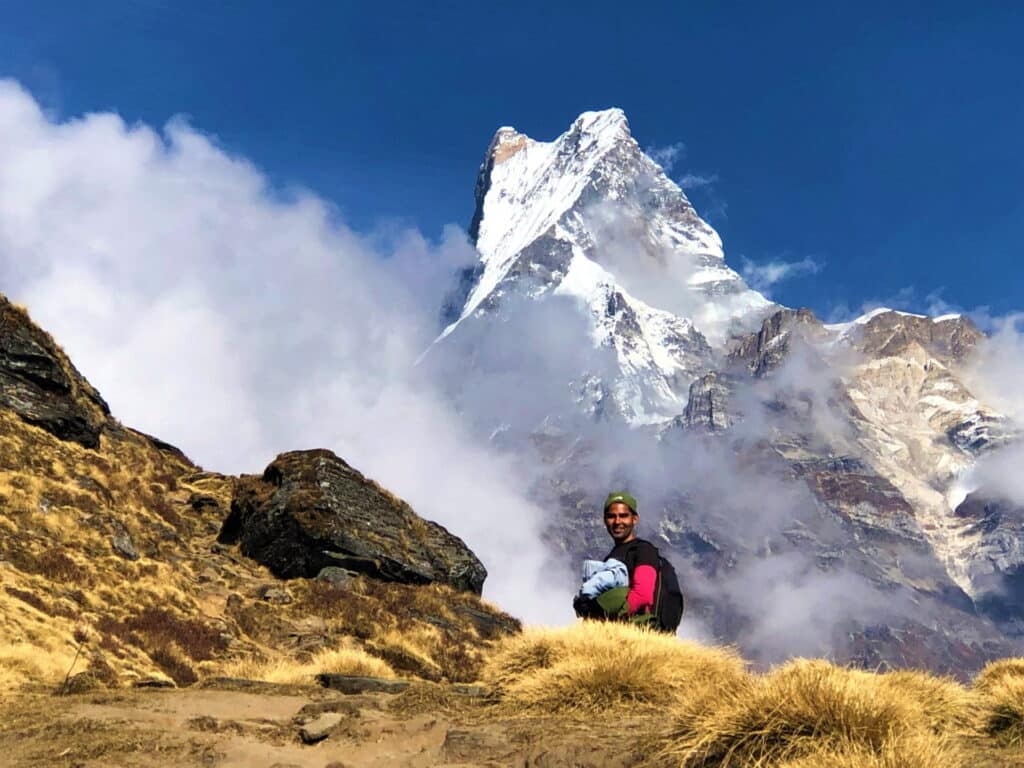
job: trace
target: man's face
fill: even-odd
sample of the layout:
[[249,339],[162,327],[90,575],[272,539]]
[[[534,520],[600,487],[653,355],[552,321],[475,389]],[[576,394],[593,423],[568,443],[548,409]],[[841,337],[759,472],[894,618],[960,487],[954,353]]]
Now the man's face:
[[604,521],[609,534],[617,545],[630,541],[635,537],[634,530],[639,518],[624,502],[614,502],[604,511]]

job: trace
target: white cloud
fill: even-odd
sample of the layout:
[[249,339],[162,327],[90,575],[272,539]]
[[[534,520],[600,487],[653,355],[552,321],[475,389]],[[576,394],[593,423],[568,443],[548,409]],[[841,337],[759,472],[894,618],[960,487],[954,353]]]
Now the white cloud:
[[478,445],[434,386],[412,363],[434,334],[438,300],[453,268],[476,258],[460,230],[448,228],[438,243],[404,228],[370,240],[347,228],[328,204],[303,190],[278,191],[252,163],[231,155],[181,120],[172,120],[161,133],[106,112],[55,123],[15,81],[0,81],[0,290],[28,305],[35,319],[55,336],[123,422],[177,444],[202,465],[227,472],[257,472],[280,451],[327,446],[466,540],[492,572],[484,594],[528,620],[565,620],[570,613],[568,595],[553,594],[539,537],[543,514],[521,494],[516,468]]
[[645,153],[655,162],[662,167],[666,174],[670,174],[677,162],[685,157],[686,150],[684,145],[681,141],[670,145],[650,147],[645,149]]
[[769,292],[772,287],[781,282],[801,275],[816,274],[824,267],[810,256],[798,261],[789,261],[775,260],[764,263],[755,263],[745,258],[742,270],[742,275],[751,287],[763,293]]
[[718,181],[718,174],[706,174],[686,173],[678,182],[679,186],[685,190],[690,191],[713,185]]
[[980,346],[977,355],[973,358],[969,373],[971,388],[982,400],[1011,418],[1017,424],[1024,425],[1024,389],[1020,386],[1024,379],[1024,313],[1012,313],[1002,317],[985,317],[991,331],[986,342]]

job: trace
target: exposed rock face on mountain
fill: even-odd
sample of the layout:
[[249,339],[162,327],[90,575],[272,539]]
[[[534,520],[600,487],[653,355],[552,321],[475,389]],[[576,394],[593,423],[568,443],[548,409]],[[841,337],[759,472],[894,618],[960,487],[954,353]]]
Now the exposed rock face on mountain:
[[979,608],[1013,633],[1024,635],[1024,510],[1008,501],[986,498],[982,491],[968,495],[956,508],[955,515],[964,525],[960,534],[971,543],[970,556],[963,567],[973,587]]
[[420,519],[406,503],[398,499],[327,450],[286,452],[269,465],[261,478],[245,478],[238,482],[230,513],[219,538],[224,543],[240,542],[242,552],[270,568],[279,578],[314,577],[325,567],[338,566],[387,580],[416,584],[439,583],[480,594],[487,571],[465,544],[438,524]]
[[725,265],[720,237],[697,214],[680,188],[639,148],[620,109],[582,114],[566,133],[551,143],[537,142],[511,128],[500,128],[488,149],[476,186],[477,206],[469,231],[481,256],[480,265],[463,273],[460,288],[449,303],[449,323],[440,342],[454,334],[470,334],[479,320],[501,314],[510,301],[560,296],[571,299],[585,318],[590,338],[578,341],[611,351],[618,365],[611,375],[581,370],[582,388],[610,393],[616,412],[632,424],[645,424],[669,418],[684,408],[691,380],[709,368],[714,349],[721,346],[730,331],[756,322],[773,306]]
[[[1005,634],[975,613],[1004,617],[1011,601],[1002,601],[994,613],[992,573],[1001,584],[1011,582],[1024,536],[1009,510],[965,504],[954,513],[947,496],[978,453],[1009,440],[1007,421],[975,399],[962,381],[963,366],[983,335],[964,317],[931,318],[881,310],[844,325],[824,326],[809,311],[782,310],[765,320],[759,332],[737,341],[724,371],[699,379],[681,426],[703,432],[712,424],[719,434],[753,419],[761,423],[759,434],[770,439],[760,447],[781,459],[793,475],[803,480],[819,504],[853,536],[836,552],[804,536],[803,547],[830,568],[843,562],[880,590],[911,590],[916,607],[899,633],[871,631],[871,642],[856,631],[847,652],[865,663],[886,662],[913,657],[953,672],[964,663],[976,664],[987,652],[1014,647]],[[997,528],[984,554],[979,550],[977,530],[988,525]]]
[[98,448],[100,433],[109,416],[109,409],[100,396],[78,372],[49,336],[32,324],[25,313],[0,296],[0,407],[9,408],[28,423],[41,427],[61,439],[72,440],[88,448]]
[[[552,525],[559,547],[574,557],[600,555],[607,543],[593,508],[603,488],[629,484],[644,498],[643,523],[685,575],[694,611],[717,638],[745,643],[753,656],[773,642],[764,626],[766,605],[786,593],[785,607],[836,590],[804,628],[831,627],[831,635],[813,650],[869,664],[922,665],[959,674],[1015,647],[1019,626],[1005,617],[1011,601],[993,602],[996,588],[1009,595],[1024,534],[1011,511],[989,504],[962,504],[961,482],[980,456],[1015,439],[1015,427],[971,391],[969,369],[984,336],[968,319],[955,314],[936,318],[880,309],[844,324],[824,325],[809,310],[780,308],[750,289],[725,262],[721,242],[677,187],[638,147],[620,110],[581,114],[568,131],[551,143],[537,142],[509,128],[499,129],[480,169],[471,232],[481,260],[463,273],[448,308],[447,326],[434,347],[440,350],[472,337],[471,349],[543,347],[562,326],[523,323],[515,335],[499,331],[523,304],[544,308],[568,297],[586,321],[587,334],[561,344],[567,355],[585,346],[606,352],[600,364],[574,358],[573,411],[591,418],[574,421],[559,409],[503,411],[494,435],[515,452],[533,451],[539,460],[538,498],[563,513]],[[458,358],[461,378],[484,357],[472,354]],[[529,362],[536,379],[551,374]]]

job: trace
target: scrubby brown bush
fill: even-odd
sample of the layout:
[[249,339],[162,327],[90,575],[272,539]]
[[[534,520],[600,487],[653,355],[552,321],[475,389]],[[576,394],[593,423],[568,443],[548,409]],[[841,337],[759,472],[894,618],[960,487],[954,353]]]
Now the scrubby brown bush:
[[399,617],[387,610],[379,600],[371,599],[350,589],[339,587],[323,582],[312,582],[300,600],[300,609],[311,614],[335,621],[353,636],[368,640],[380,627],[394,627]]
[[92,575],[81,567],[59,547],[54,547],[46,550],[35,557],[26,560],[24,570],[58,582],[79,585],[92,585]]
[[474,648],[464,641],[457,638],[450,632],[445,632],[437,657],[437,662],[444,678],[451,682],[458,683],[468,683],[478,680],[483,668],[483,655],[478,648]]
[[115,653],[119,650],[117,641],[138,647],[147,653],[152,661],[173,680],[179,685],[190,685],[198,679],[190,662],[210,660],[225,649],[227,644],[216,629],[200,621],[181,617],[166,609],[150,606],[123,620],[107,616],[100,617],[96,623],[96,628],[101,634],[100,647]]
[[123,624],[129,632],[142,636],[146,645],[150,647],[166,646],[172,643],[179,647],[188,657],[195,661],[211,660],[219,652],[225,649],[226,645],[218,630],[198,620],[183,618],[165,609],[156,607],[145,607],[137,614],[128,618]]
[[167,500],[162,495],[154,496],[152,501],[148,505],[149,509],[157,515],[169,525],[176,529],[181,529],[183,522],[181,516]]
[[46,614],[51,614],[51,609],[40,596],[31,591],[18,589],[7,585],[4,590],[9,594],[39,611]]

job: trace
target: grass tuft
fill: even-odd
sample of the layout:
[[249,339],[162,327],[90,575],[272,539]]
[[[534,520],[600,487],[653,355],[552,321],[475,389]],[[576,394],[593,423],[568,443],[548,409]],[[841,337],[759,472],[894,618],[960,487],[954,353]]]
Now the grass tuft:
[[926,727],[936,734],[947,733],[964,734],[969,733],[975,728],[977,720],[977,702],[974,696],[960,684],[951,678],[935,676],[921,670],[901,670],[878,675],[867,674],[869,683],[876,683],[889,694],[904,697],[919,710]]
[[318,652],[305,661],[290,659],[260,660],[249,658],[227,663],[220,668],[219,673],[228,676],[281,684],[313,684],[317,674],[328,673],[389,678],[395,678],[394,672],[384,661],[369,654],[351,643],[344,643],[338,647]]
[[987,684],[981,695],[981,731],[1002,745],[1019,749],[1024,748],[1024,676],[1005,675]]
[[1024,679],[1024,658],[1005,658],[989,662],[974,680],[974,689],[981,691],[985,691],[1009,678]]
[[502,640],[486,662],[482,677],[496,692],[504,706],[516,711],[539,713],[593,712],[608,716],[617,711],[634,713],[637,708],[664,709],[667,703],[691,700],[703,696],[710,690],[728,692],[746,689],[750,685],[744,662],[730,649],[705,647],[627,625],[603,622],[581,622],[564,629],[528,628],[523,634]]
[[664,736],[661,754],[683,768],[786,765],[790,767],[833,766],[961,766],[961,737],[968,735],[973,718],[971,694],[954,682],[913,671],[878,674],[838,667],[824,660],[797,659],[758,677],[750,688],[706,699],[701,710],[685,706],[675,708],[675,726]]
[[803,757],[781,763],[770,763],[778,768],[966,768],[970,763],[962,746],[954,739],[929,735],[912,734],[901,738],[887,741],[878,750],[852,745],[843,750],[821,750]]

